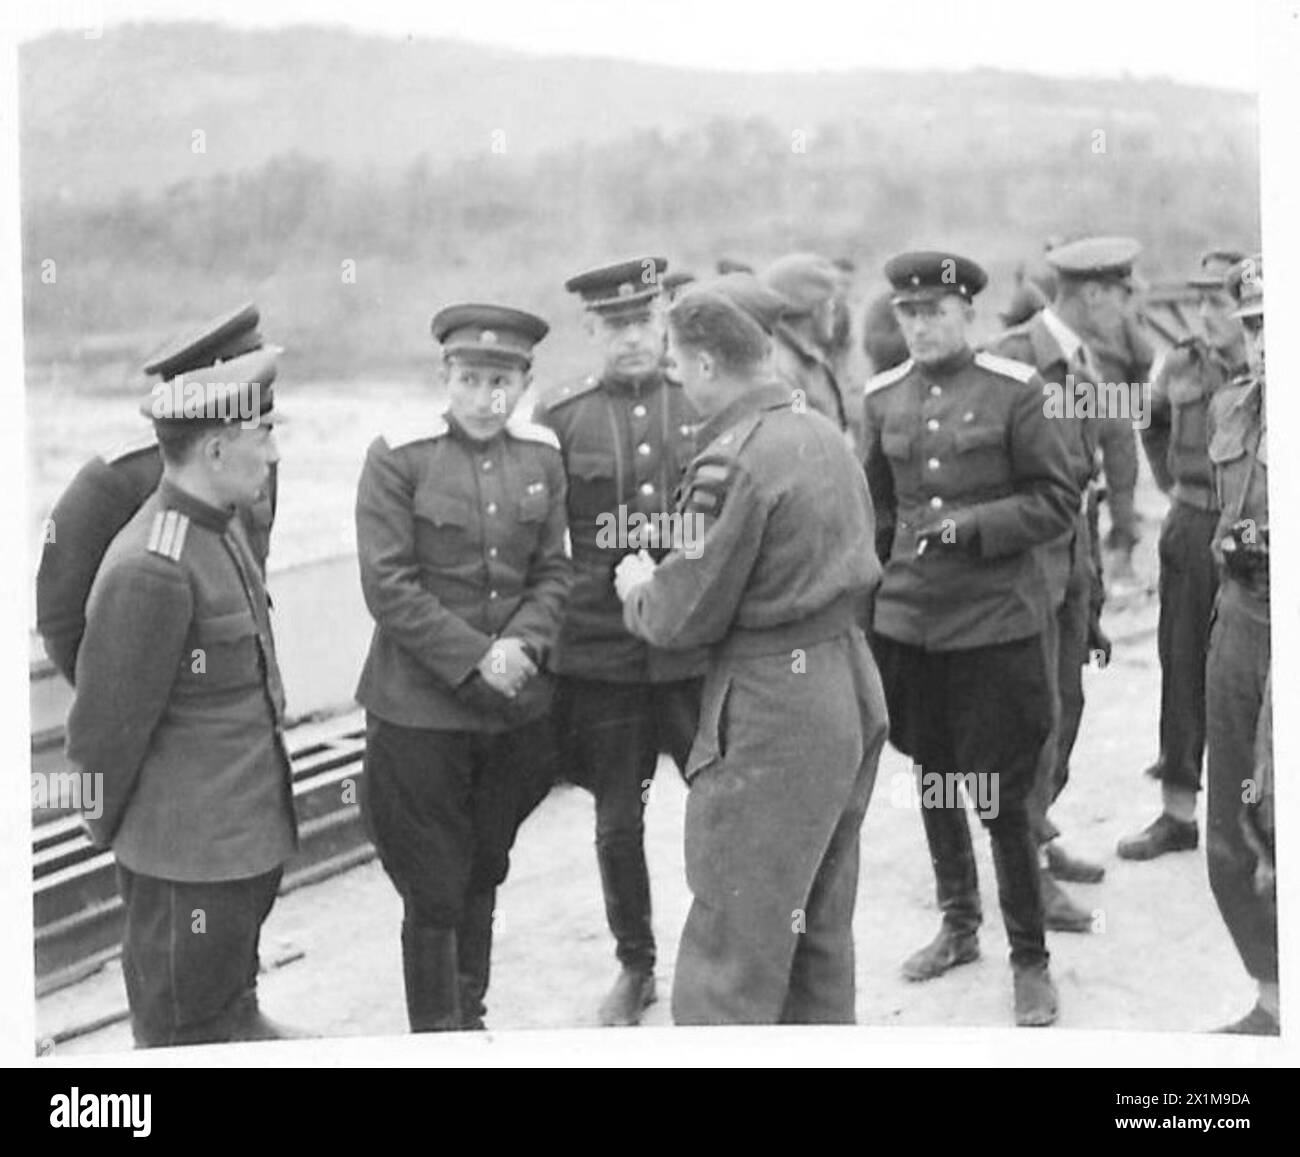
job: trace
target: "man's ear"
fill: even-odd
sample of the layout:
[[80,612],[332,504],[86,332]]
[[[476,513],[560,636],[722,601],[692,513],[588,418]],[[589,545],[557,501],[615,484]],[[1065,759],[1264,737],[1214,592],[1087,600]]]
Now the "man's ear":
[[583,330],[589,340],[595,342],[601,337],[602,324],[599,318],[594,314],[590,312],[585,312],[583,316]]

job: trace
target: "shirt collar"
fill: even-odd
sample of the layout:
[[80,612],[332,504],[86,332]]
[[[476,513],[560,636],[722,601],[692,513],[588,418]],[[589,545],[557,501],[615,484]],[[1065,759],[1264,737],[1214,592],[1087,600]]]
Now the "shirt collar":
[[225,531],[234,513],[233,508],[222,509],[205,502],[179,486],[173,481],[164,477],[160,483],[158,492],[161,503],[166,509],[174,510],[187,516],[193,522],[219,533]]

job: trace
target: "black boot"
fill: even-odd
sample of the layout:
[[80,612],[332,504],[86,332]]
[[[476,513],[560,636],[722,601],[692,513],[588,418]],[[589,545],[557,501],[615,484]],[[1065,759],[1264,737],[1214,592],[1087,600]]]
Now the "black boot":
[[481,1030],[485,1028],[485,996],[489,983],[494,911],[496,892],[492,891],[471,894],[467,897],[463,916],[456,933],[457,941],[461,1012],[466,1029]]
[[1010,949],[1011,963],[1016,967],[1047,965],[1048,957],[1045,939],[1045,920],[1041,876],[1037,850],[1031,837],[1023,804],[1005,801],[1001,814],[987,825],[990,833],[1001,909]]
[[286,1039],[312,1039],[312,1034],[270,1019],[260,1011],[257,995],[253,992],[242,997],[233,1011],[228,1039],[232,1041],[252,1041]]
[[943,928],[958,939],[976,934],[982,920],[977,871],[965,806],[943,808],[922,806],[922,817],[936,882],[936,899],[943,917]]
[[412,1033],[454,1030],[462,1027],[458,995],[457,939],[455,929],[411,924],[404,922],[402,929],[403,965],[408,1016]]

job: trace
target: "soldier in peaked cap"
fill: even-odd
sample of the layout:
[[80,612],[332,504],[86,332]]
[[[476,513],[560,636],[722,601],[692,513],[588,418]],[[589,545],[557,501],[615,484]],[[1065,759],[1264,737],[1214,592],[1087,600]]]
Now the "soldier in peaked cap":
[[565,477],[554,433],[525,420],[514,412],[530,378],[533,349],[549,328],[534,314],[494,305],[464,304],[445,308],[433,317],[432,331],[442,350],[441,376],[449,399],[444,413],[430,402],[412,407],[410,427],[383,435],[371,443],[358,486],[356,513],[361,585],[376,627],[355,696],[368,712],[363,813],[383,866],[403,899],[402,952],[408,1018],[412,1032],[484,1027],[496,890],[505,878],[516,829],[552,772],[551,732],[546,718],[551,696],[550,662],[571,577],[565,550]]
[[1231,314],[1237,302],[1226,279],[1245,254],[1222,249],[1207,252],[1185,283],[1197,292],[1201,331],[1182,341],[1159,361],[1152,380],[1149,425],[1140,432],[1156,483],[1171,500],[1160,534],[1158,651],[1162,670],[1159,757],[1147,773],[1161,783],[1162,811],[1143,831],[1120,840],[1117,853],[1125,859],[1148,860],[1166,853],[1197,848],[1196,804],[1201,785],[1205,737],[1205,666],[1211,614],[1218,586],[1218,570],[1212,550],[1219,512],[1208,449],[1208,419],[1213,397],[1248,371],[1241,324]]
[[[58,499],[47,523],[51,529],[43,548],[36,583],[37,628],[49,658],[70,682],[75,676],[76,655],[84,625],[85,602],[107,547],[157,486],[164,470],[157,440],[151,435],[87,461]],[[177,337],[151,358],[145,372],[164,381],[261,348],[257,307],[247,303]],[[265,498],[237,511],[260,570],[264,573],[277,492],[277,471],[273,464]]]
[[1063,242],[1049,249],[1045,259],[1055,275],[1054,301],[1059,315],[1072,314],[1081,336],[1085,339],[1106,395],[1115,401],[1114,412],[1100,413],[1096,425],[1105,481],[1105,496],[1112,522],[1104,545],[1115,554],[1115,577],[1132,578],[1131,555],[1138,536],[1134,499],[1138,475],[1137,440],[1133,419],[1138,416],[1142,383],[1148,382],[1155,352],[1137,323],[1132,307],[1137,288],[1133,268],[1142,248],[1136,240],[1126,237],[1092,236]]
[[596,848],[607,914],[621,970],[598,1012],[601,1024],[635,1024],[656,996],[650,882],[643,841],[645,802],[660,753],[668,753],[683,770],[695,734],[704,657],[700,651],[666,652],[636,637],[626,627],[612,578],[618,561],[643,543],[607,530],[672,512],[674,494],[693,449],[693,429],[698,417],[679,385],[664,374],[664,318],[657,305],[664,259],[644,258],[593,270],[570,279],[565,287],[580,296],[587,311],[588,333],[603,356],[600,372],[543,393],[535,417],[558,435],[569,483],[568,512],[576,580],[556,647],[554,666],[560,677],[556,721],[570,776],[594,793],[596,804]]
[[886,567],[873,612],[874,646],[889,703],[890,741],[912,759],[920,777],[922,812],[943,919],[938,937],[903,964],[908,979],[925,981],[978,956],[980,900],[970,833],[959,793],[932,789],[959,776],[987,801],[980,814],[991,835],[1000,902],[1011,950],[1017,1024],[1044,1026],[1057,1018],[1057,994],[1049,973],[1037,855],[1026,804],[1053,715],[1042,636],[1051,605],[1037,550],[1069,530],[1078,512],[1079,496],[1061,429],[1044,412],[1042,382],[1031,367],[971,350],[967,336],[974,298],[988,279],[977,263],[953,254],[930,251],[899,254],[884,265],[911,359],[867,384],[864,426],[867,477],[877,517],[877,551]]
[[788,383],[796,396],[796,404],[812,408],[826,415],[845,431],[851,427],[838,380],[828,358],[835,332],[840,273],[830,261],[815,254],[795,253],[779,259],[762,272],[762,282],[786,301],[786,310],[774,328],[774,359],[777,376]]
[[1206,668],[1207,770],[1207,859],[1212,892],[1246,970],[1257,986],[1256,1004],[1246,1016],[1218,1031],[1238,1034],[1277,1035],[1280,1030],[1275,864],[1269,579],[1270,543],[1267,474],[1267,416],[1262,259],[1258,255],[1239,263],[1228,281],[1240,301],[1235,315],[1245,331],[1249,372],[1212,396],[1209,417],[1209,453],[1220,512],[1212,550],[1221,567]]
[[[1100,554],[1086,509],[1081,509],[1068,529],[1040,552],[1053,601],[1044,636],[1055,713],[1052,737],[1044,747],[1030,803],[1031,822],[1045,861],[1042,881],[1046,926],[1055,931],[1088,932],[1093,928],[1092,912],[1076,903],[1055,880],[1096,883],[1104,877],[1104,868],[1067,852],[1047,812],[1068,781],[1070,757],[1079,731],[1084,704],[1083,670],[1093,652],[1109,657],[1110,644],[1099,625],[1104,593]],[[993,339],[988,346],[995,355],[1033,366],[1049,392],[1046,401],[1068,447],[1073,480],[1082,493],[1095,483],[1098,441],[1097,386],[1101,374],[1078,331],[1089,316],[1083,300],[1061,288],[1071,283],[1064,277],[1058,281],[1058,298],[1022,323]]]
[[284,696],[275,654],[262,571],[237,512],[262,502],[277,455],[273,434],[276,349],[259,345],[200,370],[178,372],[186,351],[153,368],[168,377],[140,406],[153,422],[163,464],[161,482],[112,541],[90,591],[75,672],[75,694],[67,725],[67,751],[74,768],[103,777],[103,812],[85,817],[94,842],[112,848],[126,911],[122,964],[136,1044],[143,1047],[292,1035],[259,1013],[256,990],[259,934],[297,841],[288,756],[284,741]]

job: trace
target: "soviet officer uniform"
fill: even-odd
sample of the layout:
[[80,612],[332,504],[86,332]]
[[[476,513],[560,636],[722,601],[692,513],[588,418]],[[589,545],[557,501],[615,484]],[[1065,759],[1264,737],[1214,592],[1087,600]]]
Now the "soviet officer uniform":
[[862,473],[837,428],[820,414],[792,410],[786,383],[759,383],[706,422],[699,437],[704,449],[690,465],[683,486],[683,516],[700,519],[705,531],[697,558],[672,552],[648,583],[633,588],[624,609],[629,628],[660,647],[711,647],[700,729],[687,766],[686,871],[693,898],[674,971],[673,1014],[676,1023],[854,1022],[854,949],[851,926],[857,887],[859,833],[887,729],[880,679],[859,624],[865,601],[879,577],[871,507]]
[[773,327],[775,372],[778,377],[800,393],[806,405],[829,418],[845,431],[850,425],[841,387],[830,360],[803,329],[803,323],[812,311],[835,294],[837,279],[835,268],[830,261],[813,254],[790,254],[769,266],[762,275],[762,281],[786,301],[784,315]]
[[[666,752],[683,769],[696,731],[704,656],[698,652],[664,652],[627,631],[612,574],[621,557],[638,549],[636,543],[612,543],[603,528],[623,512],[649,516],[670,512],[683,469],[693,453],[696,416],[679,385],[658,369],[643,378],[628,381],[608,373],[569,383],[542,395],[534,417],[557,434],[568,479],[568,515],[575,579],[552,662],[560,678],[555,716],[569,775],[595,794],[596,846],[608,922],[617,944],[617,960],[645,987],[656,963],[649,878],[643,843],[646,788],[654,776],[659,753]],[[595,270],[568,280],[565,288],[580,295],[587,309],[608,318],[637,318],[655,306],[664,259],[646,259]],[[656,277],[646,283],[642,271],[653,267]]]
[[[217,509],[164,478],[111,543],[92,585],[76,664],[75,693],[67,724],[67,751],[74,768],[103,777],[103,814],[85,816],[94,841],[113,850],[126,913],[122,961],[135,1041],[141,1048],[282,1035],[257,1010],[258,937],[297,841],[289,759],[284,740],[284,697],[272,637],[262,572],[241,522],[230,509]],[[222,363],[220,375],[237,389],[259,386],[261,421],[272,420],[275,349],[260,349]],[[154,423],[190,420],[162,410]]]
[[[1223,569],[1211,629],[1207,667],[1207,855],[1210,883],[1220,911],[1248,974],[1262,986],[1278,984],[1277,916],[1274,888],[1261,886],[1260,870],[1271,871],[1275,845],[1271,801],[1260,771],[1271,767],[1269,539],[1265,381],[1248,375],[1216,393],[1210,403],[1209,447],[1220,511],[1214,549]],[[1248,320],[1263,317],[1263,281],[1259,258],[1253,258],[1255,275],[1242,283],[1239,316]],[[1258,1007],[1226,1031],[1272,1034],[1279,1032],[1276,1011]]]
[[[1199,336],[1178,344],[1162,359],[1151,384],[1148,426],[1140,432],[1156,484],[1171,499],[1159,538],[1159,613],[1157,641],[1161,669],[1160,754],[1150,774],[1192,806],[1200,788],[1205,739],[1205,673],[1210,620],[1218,585],[1218,567],[1212,550],[1220,512],[1208,450],[1209,411],[1213,396],[1247,371],[1242,352],[1217,350]],[[1118,851],[1123,858],[1147,859],[1166,851],[1196,848],[1198,829],[1192,816],[1175,817],[1166,810],[1144,832],[1121,841]],[[1228,261],[1206,254],[1200,271],[1186,282],[1191,288],[1224,291]]]
[[[997,776],[998,805],[980,814],[992,837],[999,897],[1017,977],[1045,972],[1047,957],[1037,855],[1026,808],[1042,749],[1053,724],[1053,705],[1042,640],[1052,602],[1038,548],[1063,536],[1075,523],[1080,497],[1062,429],[1044,413],[1042,382],[1030,366],[965,349],[941,365],[922,366],[911,360],[867,383],[864,425],[867,476],[878,520],[877,548],[886,570],[875,602],[873,643],[889,703],[890,740],[923,774]],[[967,821],[958,795],[958,807],[924,806],[922,812],[943,918],[943,966],[912,977],[922,980],[978,953],[973,937],[981,919],[978,883]],[[956,293],[969,300],[988,280],[975,263],[937,253],[900,254],[884,267],[899,303]]]
[[[403,433],[380,436],[370,446],[358,487],[356,514],[361,585],[376,626],[355,697],[367,710],[367,745],[362,808],[381,861],[403,900],[402,950],[408,1015],[412,1032],[483,1027],[496,889],[507,876],[509,851],[525,811],[541,796],[531,785],[550,776],[553,763],[549,725],[550,679],[545,671],[571,578],[565,551],[565,482],[557,444],[551,432],[512,415],[503,430],[485,442],[470,435],[451,413],[428,412]],[[530,313],[494,306],[463,305],[446,308],[433,318],[433,331],[445,354],[489,365],[527,366],[548,326]],[[485,684],[476,668],[497,639],[520,639],[540,670],[512,701]]]
[[[1043,636],[1055,706],[1053,733],[1043,751],[1036,786],[1030,797],[1030,816],[1036,840],[1048,848],[1049,860],[1067,861],[1061,874],[1090,883],[1101,879],[1104,870],[1059,853],[1053,841],[1061,834],[1047,812],[1068,782],[1070,757],[1079,731],[1084,704],[1082,669],[1088,662],[1090,645],[1099,638],[1099,618],[1104,597],[1099,550],[1085,509],[1081,506],[1066,533],[1040,549],[1053,604]],[[991,353],[1032,366],[1049,391],[1043,400],[1064,434],[1074,486],[1083,494],[1095,482],[1098,438],[1094,385],[1098,371],[1082,338],[1048,305],[1024,322],[995,339],[989,345]],[[1086,932],[1091,926],[1091,914],[1078,907],[1045,876],[1044,881],[1048,928]]]
[[[69,682],[74,678],[76,654],[84,627],[84,608],[99,565],[111,541],[156,488],[162,476],[162,462],[156,441],[150,436],[130,445],[115,448],[86,462],[60,496],[48,517],[53,532],[43,546],[36,582],[37,629],[49,658]],[[219,316],[170,342],[146,367],[147,374],[173,377],[260,349],[264,343],[258,330],[259,312],[249,304]],[[264,574],[276,501],[278,472],[274,464],[266,496],[253,506],[236,512],[260,569]]]

